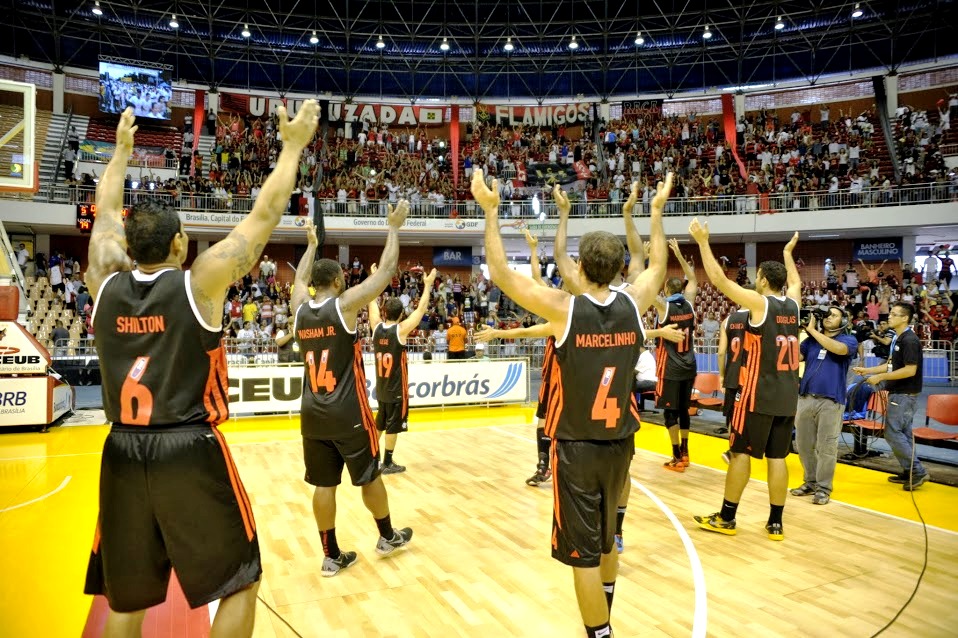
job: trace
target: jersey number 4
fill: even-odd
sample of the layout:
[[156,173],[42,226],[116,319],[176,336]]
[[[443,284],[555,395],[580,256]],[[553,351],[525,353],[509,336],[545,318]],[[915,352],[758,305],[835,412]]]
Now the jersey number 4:
[[120,422],[125,425],[139,425],[144,426],[149,425],[153,406],[153,396],[150,390],[141,383],[150,360],[148,356],[141,356],[136,359],[121,387],[120,398],[121,415]]
[[610,429],[615,428],[621,415],[621,409],[616,399],[608,396],[611,388],[611,384],[616,371],[615,367],[606,367],[603,371],[599,387],[592,407],[591,418],[596,421],[604,421],[606,429]]
[[329,348],[321,351],[319,368],[316,368],[315,353],[312,351],[307,352],[306,356],[310,385],[313,392],[316,393],[320,387],[328,393],[333,391],[336,387],[337,381],[328,367]]

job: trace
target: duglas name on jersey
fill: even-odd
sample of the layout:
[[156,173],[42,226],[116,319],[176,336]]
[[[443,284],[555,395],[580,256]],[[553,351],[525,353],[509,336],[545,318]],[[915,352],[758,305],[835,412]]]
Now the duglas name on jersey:
[[577,348],[603,348],[627,345],[634,345],[638,339],[637,333],[634,331],[625,332],[596,334],[575,334],[575,344]]

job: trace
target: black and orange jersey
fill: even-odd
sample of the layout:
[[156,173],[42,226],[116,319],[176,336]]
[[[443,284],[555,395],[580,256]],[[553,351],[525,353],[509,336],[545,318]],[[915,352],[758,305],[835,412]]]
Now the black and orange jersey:
[[745,354],[743,346],[749,315],[748,310],[739,310],[733,312],[728,316],[726,325],[724,329],[727,341],[727,348],[725,354],[725,365],[724,388],[728,390],[734,390],[741,386],[740,378]]
[[225,353],[221,343],[222,329],[210,326],[199,315],[190,290],[190,272],[170,268],[149,275],[138,271],[113,273],[103,283],[93,311],[93,323],[96,333],[96,345],[102,377],[103,404],[107,419],[116,424],[147,426],[168,426],[208,423],[215,425],[228,418],[228,383]]
[[356,331],[349,331],[342,316],[338,298],[328,298],[321,302],[309,301],[301,305],[295,314],[294,332],[304,364],[304,375],[301,408],[301,431],[304,438],[331,440],[349,439],[358,431],[365,429],[373,442],[373,449],[377,448],[378,436],[369,403],[360,341]]
[[556,341],[554,336],[550,335],[547,339],[545,349],[542,367],[541,381],[538,401],[542,403],[548,400],[550,389],[550,385],[553,379],[552,372],[556,362],[555,351],[555,345]]
[[766,296],[766,313],[763,323],[754,326],[750,319],[745,331],[743,346],[745,357],[744,366],[740,373],[741,385],[733,416],[733,426],[739,426],[744,423],[744,412],[775,416],[794,416],[797,408],[800,354],[799,339],[799,307],[795,301],[786,297]]
[[677,344],[661,338],[657,340],[656,360],[657,364],[656,374],[660,384],[665,380],[682,380],[695,379],[697,372],[697,367],[693,343],[695,328],[695,314],[693,306],[683,297],[666,302],[666,313],[664,318],[656,317],[656,327],[661,327],[675,323],[677,329],[684,332],[685,338]]
[[639,421],[637,407],[632,393],[634,369],[644,337],[636,303],[621,288],[611,287],[609,296],[603,304],[588,294],[570,298],[570,318],[564,335],[555,342],[556,365],[552,367],[549,401],[545,429],[547,435],[564,440],[613,440],[626,438],[637,432]]
[[376,393],[377,401],[382,402],[403,403],[404,409],[408,404],[408,377],[407,348],[399,339],[399,324],[395,323],[388,326],[384,323],[380,323],[373,330],[373,340],[376,368]]

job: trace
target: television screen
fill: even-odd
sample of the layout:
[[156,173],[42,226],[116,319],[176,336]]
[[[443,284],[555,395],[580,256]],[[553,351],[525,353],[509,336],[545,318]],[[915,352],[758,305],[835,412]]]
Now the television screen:
[[101,61],[99,65],[100,90],[99,107],[102,112],[120,114],[129,106],[133,108],[135,117],[170,120],[172,95],[171,72],[167,70],[149,69],[123,64]]

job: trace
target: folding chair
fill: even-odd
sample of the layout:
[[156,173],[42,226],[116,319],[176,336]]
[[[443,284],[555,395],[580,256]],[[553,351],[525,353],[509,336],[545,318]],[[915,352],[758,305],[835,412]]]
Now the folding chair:
[[926,427],[916,428],[913,431],[915,439],[934,440],[953,440],[958,439],[958,431],[952,432],[928,427],[931,419],[947,426],[958,426],[958,394],[949,394],[928,395],[926,413]]
[[724,402],[724,397],[719,395],[723,390],[719,383],[719,376],[715,373],[699,373],[695,379],[693,389],[692,401],[702,408],[721,409]]
[[885,425],[885,416],[887,408],[887,401],[888,393],[885,389],[874,393],[869,399],[865,418],[851,420],[847,424],[854,429],[854,454],[859,457],[868,456],[868,436],[878,437],[882,436]]

